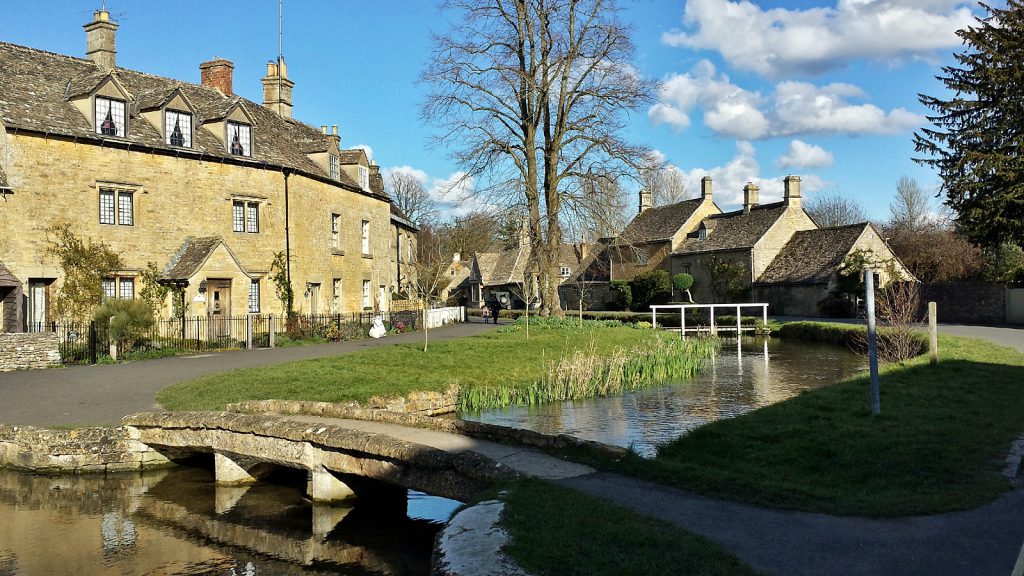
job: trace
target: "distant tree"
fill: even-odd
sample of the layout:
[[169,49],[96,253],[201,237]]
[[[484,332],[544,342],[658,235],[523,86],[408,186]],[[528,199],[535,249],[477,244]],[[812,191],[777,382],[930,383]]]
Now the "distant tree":
[[433,220],[437,214],[437,207],[436,203],[424,187],[422,182],[412,174],[400,171],[392,171],[389,180],[391,197],[397,207],[412,221],[416,223],[425,223]]
[[805,210],[820,227],[833,227],[864,222],[868,220],[866,213],[862,205],[858,202],[841,194],[838,190],[834,189],[811,197],[805,205]]
[[643,164],[638,171],[641,189],[651,192],[653,206],[662,206],[677,203],[686,199],[686,190],[684,176],[680,170],[675,166],[665,163],[659,154],[653,153],[647,155]]
[[497,240],[498,222],[493,215],[483,212],[473,212],[466,215],[454,218],[449,222],[436,227],[432,227],[433,232],[439,236],[442,244],[450,255],[456,253],[467,259],[476,253],[490,250]]
[[102,303],[104,296],[102,284],[103,278],[112,276],[113,272],[123,267],[123,263],[119,255],[108,245],[102,242],[94,242],[83,240],[74,234],[69,223],[51,226],[47,230],[48,240],[47,253],[56,257],[64,275],[64,281],[56,296],[54,304],[55,314],[60,318],[71,320],[86,320],[91,316],[93,309]]
[[931,204],[929,197],[920,187],[916,180],[907,176],[903,176],[898,180],[896,197],[890,205],[890,218],[888,226],[892,228],[915,230],[922,229],[934,221],[930,208]]
[[422,317],[423,347],[423,352],[429,352],[429,334],[428,319],[432,301],[436,300],[449,281],[449,277],[446,273],[451,261],[451,256],[444,246],[442,238],[436,234],[425,237],[421,236],[419,240],[417,257],[414,263],[415,274],[411,284],[416,296],[419,300]]
[[886,227],[889,245],[895,254],[916,278],[924,283],[944,282],[967,279],[977,276],[984,267],[980,249],[969,242],[951,227],[934,223],[915,229],[899,227],[890,229]]
[[957,31],[965,46],[963,51],[954,55],[959,65],[942,67],[943,75],[938,78],[949,92],[949,97],[942,98],[920,94],[918,99],[934,113],[927,118],[934,127],[921,129],[914,134],[915,150],[925,156],[914,160],[939,170],[947,203],[956,214],[957,228],[972,241],[982,246],[992,248],[1007,242],[1024,245],[1024,141],[1021,136],[1024,123],[1024,18],[1024,1],[1006,0],[1004,9],[981,3],[985,15],[976,19],[976,25]]
[[582,241],[592,241],[600,238],[616,236],[622,231],[636,212],[636,204],[631,195],[624,189],[616,175],[611,173],[592,172],[578,178],[577,186],[581,189],[580,200],[571,206],[563,220],[570,233]]

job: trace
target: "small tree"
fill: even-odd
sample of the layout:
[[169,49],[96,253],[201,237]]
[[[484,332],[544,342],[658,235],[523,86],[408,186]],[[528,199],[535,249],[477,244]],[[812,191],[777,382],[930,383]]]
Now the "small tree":
[[269,270],[268,279],[274,286],[276,296],[281,303],[289,318],[293,317],[294,295],[294,291],[289,281],[286,257],[284,251],[280,251],[275,254]]
[[119,351],[126,352],[146,339],[147,332],[154,324],[153,312],[149,304],[142,300],[109,299],[93,313],[93,319],[97,324],[109,326],[109,333],[111,340],[115,342]]
[[636,275],[630,284],[632,290],[634,310],[641,310],[653,304],[663,304],[671,298],[671,284],[668,272],[664,270],[659,269]]
[[617,292],[616,305],[620,310],[629,310],[633,301],[631,288],[628,281],[624,280],[615,280],[610,283],[612,289],[613,289]]
[[452,256],[442,246],[435,236],[433,241],[427,242],[422,236],[418,245],[418,253],[414,266],[416,274],[412,282],[412,286],[420,301],[423,324],[423,351],[427,352],[429,348],[429,332],[428,317],[431,301],[436,298],[449,281],[449,277],[446,273]]
[[140,273],[141,288],[139,292],[139,298],[149,306],[154,316],[159,314],[162,310],[166,301],[167,297],[172,291],[171,287],[159,283],[160,270],[154,262],[148,262],[146,266]]
[[102,303],[103,295],[102,278],[111,276],[113,272],[123,267],[122,258],[108,245],[101,242],[83,241],[72,232],[70,224],[65,223],[48,228],[49,244],[46,251],[57,258],[64,275],[64,282],[55,299],[55,312],[58,317],[74,320],[83,320],[89,317],[93,309]]
[[692,296],[690,290],[694,283],[694,279],[692,275],[685,273],[680,273],[672,276],[672,283],[676,290],[680,292],[685,292],[689,303],[693,302]]

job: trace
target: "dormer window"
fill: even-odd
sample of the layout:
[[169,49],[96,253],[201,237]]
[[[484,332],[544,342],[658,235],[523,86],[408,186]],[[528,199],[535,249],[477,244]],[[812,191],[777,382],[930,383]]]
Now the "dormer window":
[[338,156],[334,154],[329,154],[329,174],[331,179],[336,180],[340,180],[340,160]]
[[95,121],[96,133],[106,136],[125,137],[126,115],[126,107],[124,101],[97,96],[95,99]]
[[361,188],[365,191],[369,191],[369,170],[367,167],[359,165],[358,169],[359,177],[359,183]]
[[166,110],[165,115],[165,132],[167,139],[167,144],[172,146],[190,148],[192,147],[192,115],[187,113],[171,110]]
[[701,240],[706,240],[708,235],[708,231],[706,227],[701,226],[698,230],[698,239]]
[[228,150],[230,154],[241,156],[251,156],[251,125],[229,121],[227,124],[227,134]]

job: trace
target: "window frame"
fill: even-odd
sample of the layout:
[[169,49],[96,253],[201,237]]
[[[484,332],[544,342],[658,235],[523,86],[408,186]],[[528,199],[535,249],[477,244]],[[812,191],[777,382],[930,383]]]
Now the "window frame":
[[328,159],[329,175],[331,179],[336,180],[340,180],[341,169],[340,168],[340,157],[335,154],[328,154]]
[[343,286],[341,278],[332,278],[332,312],[336,314],[340,314],[342,310],[341,302]]
[[562,265],[561,264],[559,274],[560,272],[560,277],[564,278],[568,278],[571,274],[571,267]]
[[[125,138],[128,131],[128,110],[127,101],[115,98],[97,95],[93,99],[93,106],[94,132],[104,137]],[[115,133],[111,134],[104,133],[102,125],[106,119],[107,114],[111,116],[111,120],[115,123]],[[120,118],[121,122],[119,130],[117,128],[117,119],[113,118],[114,104],[120,104]],[[102,101],[108,103],[106,113],[101,119],[100,115],[100,105]]]
[[261,202],[257,200],[238,198],[233,198],[231,204],[232,232],[244,234],[256,234],[260,233],[260,225],[259,206]]
[[366,191],[370,190],[369,180],[370,172],[369,168],[360,164],[358,167],[359,183],[362,190]]
[[[253,128],[251,124],[229,120],[225,121],[225,144],[227,153],[233,156],[248,157],[252,158],[253,134]],[[232,147],[232,128],[244,129],[247,136],[247,142],[248,148],[246,148],[246,143],[243,143],[241,137],[239,143],[242,149],[242,153],[236,153]]]
[[101,279],[101,289],[103,293],[103,297],[102,300],[105,301],[117,298],[117,277],[105,277]]
[[[165,142],[168,145],[183,148],[193,148],[193,143],[194,134],[193,130],[194,120],[192,113],[174,109],[164,109],[164,120]],[[172,142],[172,128],[171,117],[173,114],[178,121],[182,118],[186,118],[188,125],[187,130],[182,130],[183,144],[176,144]]]
[[[126,276],[117,277],[117,298],[124,300],[135,300],[135,281],[134,277]],[[129,287],[129,293],[126,298],[125,286]]]
[[364,279],[362,289],[362,307],[364,310],[372,307],[372,284],[371,280]]
[[341,250],[341,240],[340,236],[341,220],[341,214],[332,212],[330,216],[331,234],[331,248],[336,251]]
[[365,257],[371,255],[370,246],[371,248],[370,237],[370,221],[366,220],[362,220],[361,225],[361,243],[362,253]]
[[[103,225],[135,227],[134,211],[136,190],[99,185],[98,190],[98,197],[99,223]],[[125,217],[124,204],[126,199],[128,206],[127,217]],[[105,199],[109,199],[109,204],[105,203]]]
[[261,295],[260,278],[252,278],[250,284],[247,297],[247,305],[248,313],[253,314],[260,314]]

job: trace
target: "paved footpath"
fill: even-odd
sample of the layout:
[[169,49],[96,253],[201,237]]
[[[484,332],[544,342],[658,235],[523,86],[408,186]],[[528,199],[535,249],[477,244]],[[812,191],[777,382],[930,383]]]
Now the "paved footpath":
[[[228,351],[157,359],[110,365],[83,366],[0,373],[0,423],[14,425],[53,426],[118,426],[123,416],[132,413],[160,409],[154,399],[158,391],[172,384],[219,372],[345,354],[379,346],[422,343],[422,332],[411,332],[373,340],[243,351]],[[451,325],[431,330],[429,336],[431,342],[471,336],[494,329],[496,325],[471,322]]]

